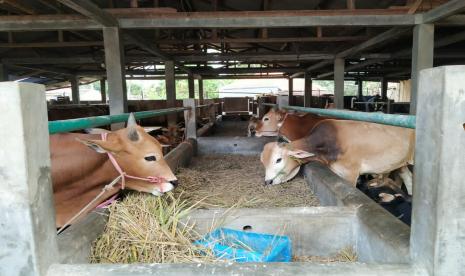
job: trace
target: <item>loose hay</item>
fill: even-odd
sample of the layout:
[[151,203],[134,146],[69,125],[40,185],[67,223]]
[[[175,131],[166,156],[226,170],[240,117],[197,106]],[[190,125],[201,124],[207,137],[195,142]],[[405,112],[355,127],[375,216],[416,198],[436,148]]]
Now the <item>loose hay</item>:
[[191,243],[201,237],[194,229],[194,223],[183,224],[179,221],[195,208],[221,207],[226,208],[249,207],[263,208],[274,207],[317,206],[318,201],[302,177],[298,177],[291,182],[280,185],[264,187],[261,183],[263,182],[264,170],[257,156],[206,156],[195,158],[190,168],[182,168],[177,175],[181,186],[161,198],[141,193],[131,193],[125,198],[109,207],[109,220],[102,235],[94,242],[91,252],[91,263],[210,263],[220,261],[209,251],[202,251]]
[[241,207],[256,208],[285,207],[318,206],[319,202],[302,176],[298,176],[291,181],[283,184],[268,186],[263,186],[265,172],[258,156],[222,155],[216,156],[201,156],[194,159],[189,168],[181,168],[177,174],[180,184],[177,191],[182,190],[186,195],[186,199],[192,202],[196,202],[204,199],[200,205],[205,208],[214,207],[222,207],[226,208],[237,204]]
[[345,262],[356,262],[357,260],[357,256],[353,249],[351,248],[345,248],[333,256],[324,257],[322,256],[293,256],[293,262],[311,262],[324,263]]
[[195,206],[182,199],[182,194],[175,196],[171,193],[163,197],[156,197],[139,193],[131,193],[123,200],[109,207],[109,220],[103,233],[94,243],[91,254],[91,263],[174,263],[213,262],[218,261],[211,252],[207,251],[203,253],[191,242],[202,237],[193,230],[193,223],[181,223],[180,220],[188,214]]

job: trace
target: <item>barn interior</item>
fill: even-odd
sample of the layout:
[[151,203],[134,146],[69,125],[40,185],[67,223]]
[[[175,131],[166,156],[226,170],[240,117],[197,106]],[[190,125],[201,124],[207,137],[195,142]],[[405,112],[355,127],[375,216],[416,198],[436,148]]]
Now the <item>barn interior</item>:
[[[465,63],[465,4],[459,0],[259,0],[255,1],[231,0],[124,0],[62,0],[50,1],[4,0],[0,4],[0,81],[30,82],[44,85],[46,90],[71,88],[71,98],[47,102],[48,120],[54,121],[183,107],[192,111],[144,118],[139,121],[144,127],[182,126],[181,138],[166,151],[166,158],[174,170],[191,166],[198,159],[224,155],[259,157],[264,145],[274,139],[247,137],[247,122],[250,116],[262,116],[274,105],[322,108],[332,100],[336,109],[365,110],[366,102],[362,89],[364,82],[372,81],[381,82],[381,101],[386,103],[385,113],[416,115],[420,81],[419,73],[422,69]],[[357,256],[357,267],[350,264],[336,264],[323,267],[294,262],[292,266],[254,266],[202,265],[197,271],[193,264],[171,266],[158,264],[151,267],[88,265],[92,246],[104,230],[108,219],[108,213],[95,212],[59,235],[57,239],[60,266],[54,266],[48,275],[89,272],[106,275],[114,269],[123,273],[146,273],[155,267],[167,273],[191,275],[203,269],[201,273],[216,272],[266,273],[273,271],[302,273],[307,272],[345,274],[349,267],[356,273],[382,272],[388,269],[398,274],[423,274],[423,270],[411,265],[411,228],[375,202],[320,164],[309,164],[302,168],[300,180],[305,182],[318,201],[318,206],[292,206],[280,208],[240,208],[231,213],[225,208],[195,210],[186,220],[196,221],[196,231],[206,235],[213,218],[225,216],[224,227],[268,233],[284,233],[296,241],[295,252],[302,256],[333,256],[345,248],[351,248]],[[260,95],[254,98],[206,98],[203,81],[220,79],[288,79],[288,89],[279,95]],[[166,91],[166,100],[128,100],[126,80],[164,80]],[[81,101],[79,85],[100,82],[101,101]],[[407,100],[398,102],[387,97],[388,84],[401,82],[408,83],[403,92]],[[314,94],[313,82],[318,80],[334,81],[334,93],[329,97]],[[188,99],[179,99],[175,80],[188,80]],[[358,86],[357,96],[344,95],[344,81],[355,81]],[[294,79],[303,79],[305,84],[303,93],[295,93]],[[108,129],[119,128],[113,124]]]

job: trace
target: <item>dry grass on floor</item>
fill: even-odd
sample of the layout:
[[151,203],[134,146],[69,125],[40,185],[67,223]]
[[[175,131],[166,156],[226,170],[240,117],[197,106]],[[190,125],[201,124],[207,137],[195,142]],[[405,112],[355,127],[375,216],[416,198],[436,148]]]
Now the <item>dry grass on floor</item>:
[[333,256],[324,257],[320,256],[294,256],[292,261],[295,262],[309,262],[324,263],[345,262],[356,262],[357,260],[357,256],[355,252],[354,252],[352,248],[347,248],[343,249],[335,255]]
[[194,224],[185,225],[179,221],[195,208],[223,207],[230,208],[247,207],[264,208],[271,207],[316,206],[318,202],[301,176],[289,183],[268,187],[262,185],[264,172],[258,157],[234,156],[208,156],[195,158],[191,167],[183,169],[177,174],[180,181],[180,187],[162,197],[156,197],[142,193],[131,193],[126,197],[109,207],[109,220],[103,233],[93,244],[91,255],[91,262],[96,263],[208,263],[221,261],[214,257],[212,253],[203,254],[191,243],[201,237],[193,230]]
[[180,184],[176,191],[183,191],[187,200],[194,202],[202,201],[201,206],[206,208],[221,207],[230,207],[234,205],[241,207],[257,208],[286,207],[319,206],[318,198],[313,193],[302,176],[298,176],[293,180],[287,183],[271,186],[264,186],[264,168],[260,161],[258,156],[219,155],[217,156],[202,156],[194,158],[189,168],[181,168],[177,174]]
[[91,263],[209,263],[218,261],[211,251],[206,250],[204,255],[192,242],[202,237],[193,230],[194,223],[183,224],[180,220],[196,207],[182,198],[182,193],[176,196],[170,193],[161,198],[141,193],[130,193],[127,197],[109,207],[109,220],[102,235],[94,243],[91,250]]

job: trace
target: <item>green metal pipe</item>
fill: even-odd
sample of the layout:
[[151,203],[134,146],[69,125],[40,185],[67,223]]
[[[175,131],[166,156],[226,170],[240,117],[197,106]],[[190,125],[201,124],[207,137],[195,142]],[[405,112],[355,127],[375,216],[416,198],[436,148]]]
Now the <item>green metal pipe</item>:
[[[124,114],[110,115],[100,116],[81,118],[66,120],[49,121],[49,133],[51,134],[67,132],[79,130],[87,128],[97,127],[111,124],[116,123],[126,122],[128,119],[130,113],[122,113]],[[189,109],[189,107],[182,107],[180,108],[169,108],[165,109],[136,112],[133,113],[136,119],[142,119],[159,116],[180,112]]]
[[282,109],[294,110],[303,112],[312,113],[320,115],[350,120],[370,122],[401,127],[415,129],[416,125],[416,116],[412,115],[407,115],[387,114],[375,112],[366,112],[352,111],[337,109],[325,109],[313,108],[294,106],[283,106]]
[[277,106],[277,104],[269,103],[263,103],[260,105],[273,107]]

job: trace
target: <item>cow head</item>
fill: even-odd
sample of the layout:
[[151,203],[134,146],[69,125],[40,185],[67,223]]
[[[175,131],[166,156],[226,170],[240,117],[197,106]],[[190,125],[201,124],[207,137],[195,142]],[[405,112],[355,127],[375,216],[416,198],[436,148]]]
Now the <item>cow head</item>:
[[260,120],[258,117],[252,116],[249,121],[248,127],[247,129],[248,131],[247,136],[250,137],[254,137],[256,133],[256,131],[257,125]]
[[151,176],[161,177],[163,179],[162,183],[155,184],[145,181],[126,178],[126,186],[130,189],[142,192],[151,193],[155,195],[160,195],[173,189],[177,184],[177,179],[164,159],[162,151],[162,145],[154,138],[145,132],[143,128],[137,125],[134,117],[131,113],[128,120],[127,127],[113,132],[109,133],[106,141],[98,140],[79,140],[84,144],[93,149],[99,153],[112,153],[122,170],[129,175],[145,178]]
[[[254,132],[255,130],[255,136],[259,137],[264,136],[277,136],[279,128],[281,125],[285,117],[286,113],[285,111],[273,108],[269,112],[265,114],[261,120],[256,119],[258,120],[256,122]],[[249,130],[250,132],[250,127],[251,125],[249,122]]]
[[292,150],[290,144],[284,143],[272,142],[265,145],[260,157],[261,161],[265,168],[265,185],[273,185],[283,183],[288,181],[295,177],[299,171],[300,167],[305,161],[305,159],[315,156],[314,154],[299,150]]

